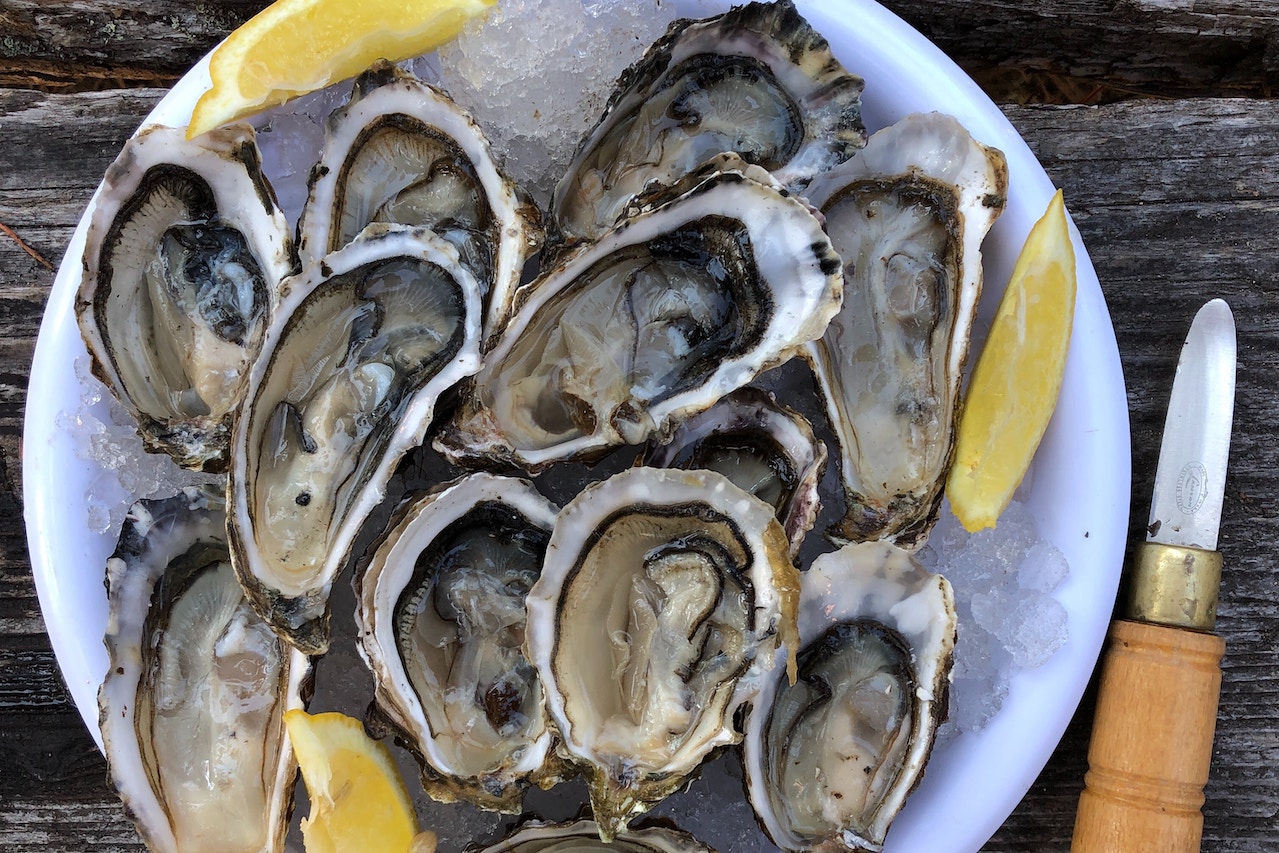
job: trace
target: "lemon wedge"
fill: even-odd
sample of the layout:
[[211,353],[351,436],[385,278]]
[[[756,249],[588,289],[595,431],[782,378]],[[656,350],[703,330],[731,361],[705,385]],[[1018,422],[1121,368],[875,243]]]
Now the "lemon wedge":
[[213,86],[197,102],[186,136],[192,138],[221,125],[358,74],[379,59],[397,61],[426,53],[455,38],[467,22],[488,13],[495,0],[278,0],[233,32],[213,53],[209,68]]
[[1050,202],[1046,213],[1032,228],[1019,255],[971,380],[959,425],[954,458],[946,489],[953,511],[968,532],[993,527],[1025,475],[1055,407],[1062,381],[1073,322],[1076,287],[1075,259],[1060,189]]
[[284,720],[309,796],[311,812],[301,823],[306,853],[403,853],[434,848],[424,846],[426,832],[412,849],[418,829],[411,799],[389,751],[384,745],[368,737],[359,721],[340,713],[308,714],[300,709],[285,712]]

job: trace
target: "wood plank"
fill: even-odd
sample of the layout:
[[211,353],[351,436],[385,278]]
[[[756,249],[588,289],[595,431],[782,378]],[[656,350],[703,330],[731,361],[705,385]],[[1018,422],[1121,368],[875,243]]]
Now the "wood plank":
[[[1136,534],[1145,515],[1165,403],[1181,341],[1198,304],[1216,294],[1230,299],[1240,329],[1239,400],[1221,541],[1227,564],[1219,626],[1228,643],[1214,770],[1207,792],[1205,851],[1269,853],[1279,832],[1279,781],[1270,769],[1279,734],[1275,711],[1279,680],[1273,661],[1279,615],[1270,577],[1279,536],[1279,457],[1271,426],[1279,420],[1279,397],[1273,388],[1279,353],[1279,174],[1272,168],[1279,151],[1279,103],[1222,101],[1128,102],[1099,108],[1007,108],[1008,115],[1062,187],[1099,273],[1119,339],[1132,415],[1134,476],[1131,529]],[[73,709],[59,694],[45,637],[36,631],[38,610],[24,562],[17,478],[19,455],[15,431],[28,366],[15,349],[0,349],[0,460],[0,624],[18,627],[0,638],[0,759],[17,769],[0,777],[0,838],[20,849],[138,849],[103,780],[102,767]],[[62,95],[0,91],[0,205],[16,221],[43,224],[54,257],[111,157],[161,92]],[[1082,776],[1091,707],[1088,697],[1059,748],[1022,805],[986,848],[990,851],[1066,851]],[[0,304],[8,302],[20,338],[29,344],[51,275],[0,238]],[[42,732],[36,743],[23,738],[33,725]],[[42,156],[24,157],[23,150],[45,151]]]
[[[934,41],[1002,101],[1084,102],[1088,99],[1113,99],[1133,92],[1163,96],[1268,96],[1279,89],[1279,0],[1026,0],[886,0],[886,5]],[[0,0],[0,86],[84,91],[113,86],[164,86],[175,80],[230,31],[266,5],[265,0],[101,0]]]
[[269,4],[263,0],[216,0],[212,2],[121,0],[98,2],[91,0],[0,0],[0,79],[10,86],[93,89],[108,83],[131,85],[169,85],[237,26]]
[[1269,96],[1279,88],[1279,65],[1275,60],[1279,27],[1279,4],[1272,0],[1001,0],[883,0],[885,5],[938,45],[986,87],[1013,101],[1055,100],[1061,95],[1069,102],[1083,102],[1086,97],[1117,97],[1130,93],[1170,97],[1205,96]]
[[[90,196],[123,143],[164,93],[156,89],[62,97],[50,96],[38,91],[0,89],[0,125],[9,143],[0,147],[0,222],[13,231],[16,236],[55,266],[59,260]],[[4,299],[24,300],[38,307],[44,299],[30,299],[36,292],[47,293],[54,274],[25,252],[12,236],[0,233],[0,281],[4,281]],[[23,338],[32,330],[33,314],[29,310],[21,322]],[[0,319],[8,329],[10,320],[22,311],[0,311]]]

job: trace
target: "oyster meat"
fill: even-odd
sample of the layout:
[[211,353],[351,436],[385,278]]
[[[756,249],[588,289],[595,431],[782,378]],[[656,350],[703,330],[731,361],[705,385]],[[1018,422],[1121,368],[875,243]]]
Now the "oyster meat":
[[761,690],[747,717],[743,751],[749,797],[766,832],[783,850],[881,850],[888,827],[923,774],[938,727],[945,717],[956,630],[956,612],[950,583],[924,569],[909,553],[884,541],[848,545],[818,558],[802,576],[797,681],[771,678]]
[[455,463],[516,464],[533,473],[559,460],[595,458],[615,446],[666,437],[679,420],[710,407],[717,399],[786,359],[823,332],[841,302],[840,264],[818,222],[805,205],[778,190],[765,173],[734,158],[722,158],[710,168],[638,205],[638,210],[601,239],[570,254],[520,291],[517,312],[487,356],[472,393],[435,442]]
[[535,205],[499,168],[483,133],[471,117],[441,91],[382,60],[356,79],[350,101],[329,118],[324,149],[312,172],[309,196],[299,228],[299,253],[306,264],[348,244],[370,223],[381,222],[430,227],[456,247],[461,259],[484,292],[486,338],[505,321],[526,258],[537,250],[542,238],[540,214]]
[[749,385],[726,396],[709,409],[682,422],[666,444],[651,444],[641,463],[648,466],[714,470],[727,476],[733,483],[774,506],[788,538],[792,557],[797,556],[805,536],[812,527],[820,509],[818,486],[827,462],[826,445],[815,437],[811,425],[797,412],[779,404],[771,393]]
[[714,472],[632,468],[585,489],[561,511],[552,534],[542,574],[528,596],[527,649],[546,687],[548,709],[568,755],[587,770],[593,811],[605,841],[625,830],[629,819],[679,787],[713,748],[738,741],[733,714],[758,688],[763,672],[773,666],[779,635],[791,636],[798,579],[784,534],[771,507]]
[[293,644],[312,654],[328,647],[328,596],[362,522],[383,497],[385,486],[399,458],[422,441],[439,395],[478,366],[479,298],[476,282],[459,262],[455,248],[428,230],[377,224],[363,236],[285,284],[288,294],[266,336],[262,355],[251,371],[249,388],[234,433],[228,493],[231,504],[228,530],[234,566],[252,601],[270,624]]
[[438,801],[464,799],[486,808],[517,813],[530,780],[548,785],[555,780],[556,761],[547,762],[552,736],[546,717],[542,685],[524,653],[526,595],[538,577],[557,509],[525,480],[476,473],[403,503],[356,579],[360,652],[375,676],[377,717],[390,724],[423,766],[423,786]]
[[127,518],[116,550],[107,564],[109,619],[106,638],[110,667],[99,692],[100,722],[112,780],[148,847],[158,853],[258,853],[283,851],[296,767],[282,721],[284,711],[302,706],[311,684],[309,659],[276,637],[247,602],[230,566],[225,537],[224,500],[218,489],[189,487],[172,499],[136,502]]
[[832,55],[826,40],[807,23],[789,0],[772,3],[750,3],[710,19],[676,21],[639,61],[622,75],[601,119],[584,140],[553,195],[551,217],[557,241],[596,240],[611,227],[630,201],[652,183],[673,184],[716,154],[733,152],[773,173],[790,192],[801,192],[814,175],[850,157],[866,140],[859,110],[863,80],[847,72]]
[[128,142],[103,179],[86,238],[83,273],[75,307],[80,330],[93,360],[94,372],[134,416],[147,451],[167,453],[183,467],[219,473],[226,468],[232,414],[243,396],[248,367],[257,352],[277,298],[280,280],[294,269],[293,252],[288,226],[262,173],[252,129],[236,124],[187,141],[184,128],[147,126]]
[[909,548],[921,541],[934,521],[951,457],[962,376],[982,281],[980,242],[1003,208],[1007,189],[1007,168],[1002,153],[976,142],[954,118],[934,113],[912,115],[875,134],[857,157],[820,176],[809,188],[809,200],[823,211],[832,242],[844,261],[845,301],[822,338],[810,346],[810,354],[841,452],[841,474],[846,494],[846,517],[830,532],[839,542],[887,539]]

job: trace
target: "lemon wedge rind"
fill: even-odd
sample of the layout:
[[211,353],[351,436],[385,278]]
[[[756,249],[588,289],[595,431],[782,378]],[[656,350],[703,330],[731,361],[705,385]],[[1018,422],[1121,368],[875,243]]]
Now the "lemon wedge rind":
[[971,376],[946,489],[952,510],[969,533],[994,526],[1023,479],[1051,419],[1062,384],[1073,323],[1076,289],[1075,257],[1061,190],[1054,195],[1043,217],[1032,228],[1019,255],[979,359]]
[[307,853],[363,853],[374,850],[384,853],[407,853],[418,830],[413,804],[388,747],[368,737],[359,721],[339,713],[310,714],[296,709],[285,712],[284,720],[307,790],[311,806],[310,815],[302,820],[302,834]]
[[210,88],[197,100],[187,132],[188,138],[356,75],[380,58],[394,62],[427,53],[454,39],[467,23],[488,13],[497,0],[367,0],[361,4],[342,0],[278,0],[229,35],[209,58]]

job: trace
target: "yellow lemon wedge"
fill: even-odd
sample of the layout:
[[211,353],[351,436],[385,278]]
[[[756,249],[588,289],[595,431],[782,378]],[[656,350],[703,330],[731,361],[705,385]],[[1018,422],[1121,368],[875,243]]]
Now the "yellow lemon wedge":
[[[337,712],[312,715],[300,710],[286,711],[284,721],[310,798],[310,815],[301,822],[306,853],[409,853],[418,831],[412,801],[387,747],[368,737],[359,721]],[[429,849],[421,844],[422,838],[414,850]]]
[[1063,377],[1073,321],[1076,290],[1075,259],[1061,190],[1056,192],[1045,214],[1032,228],[1019,255],[969,385],[965,406],[959,423],[954,459],[946,487],[952,510],[968,532],[993,527],[1025,475],[1055,407]]
[[233,32],[213,53],[209,68],[213,86],[197,102],[187,133],[188,138],[333,83],[357,75],[378,59],[397,61],[426,53],[452,40],[469,20],[485,15],[497,0],[278,0]]

